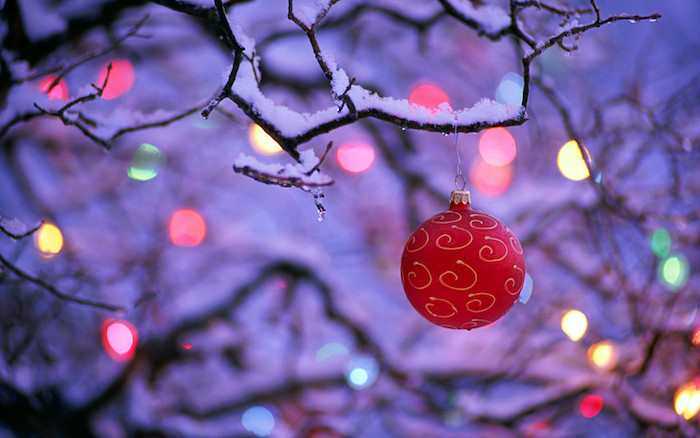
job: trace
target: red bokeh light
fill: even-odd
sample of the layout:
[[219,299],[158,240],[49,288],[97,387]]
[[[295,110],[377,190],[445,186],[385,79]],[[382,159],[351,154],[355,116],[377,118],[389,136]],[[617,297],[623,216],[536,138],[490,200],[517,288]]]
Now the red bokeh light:
[[134,326],[127,321],[119,320],[107,320],[103,325],[102,340],[104,349],[110,356],[113,360],[122,362],[129,360],[133,357],[138,341],[138,332]]
[[428,109],[432,112],[440,111],[440,105],[444,103],[450,104],[450,101],[447,95],[443,90],[436,86],[428,84],[424,84],[415,88],[411,93],[409,97],[409,102],[410,104],[422,106]]
[[358,173],[366,171],[373,164],[375,157],[374,149],[370,144],[358,142],[356,143],[346,143],[341,145],[336,152],[336,157],[339,164],[344,170],[353,173]]
[[198,212],[190,209],[183,209],[175,212],[171,218],[169,228],[169,234],[172,241],[175,245],[182,246],[198,246],[206,236],[206,225],[204,220]]
[[488,129],[483,132],[480,137],[478,146],[480,154],[484,161],[491,165],[498,166],[503,166],[508,164],[515,158],[516,152],[516,144],[514,139],[508,130],[502,127]]
[[[135,73],[131,62],[125,59],[116,59],[111,61],[112,67],[106,87],[102,94],[102,98],[107,99],[113,99],[129,91],[133,85],[135,80]],[[101,87],[105,80],[107,72],[107,63],[101,69],[98,75],[97,86]]]
[[511,179],[511,173],[510,166],[494,166],[482,160],[478,160],[471,168],[471,179],[474,186],[482,193],[491,196],[495,196],[504,192],[509,186]]
[[188,350],[192,349],[192,345],[190,344],[183,344],[182,347],[183,349]]
[[68,99],[69,93],[68,87],[64,79],[61,79],[58,84],[49,90],[50,85],[52,84],[56,77],[56,75],[50,75],[43,78],[39,83],[39,88],[41,92],[47,93],[49,100],[60,100],[64,101]]
[[580,410],[582,415],[587,418],[591,418],[595,416],[602,410],[603,404],[603,397],[596,395],[587,395],[581,402],[580,406]]

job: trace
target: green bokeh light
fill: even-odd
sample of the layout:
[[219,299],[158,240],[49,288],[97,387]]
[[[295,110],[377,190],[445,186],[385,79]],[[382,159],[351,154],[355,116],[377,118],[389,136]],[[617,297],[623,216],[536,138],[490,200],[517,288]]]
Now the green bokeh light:
[[165,155],[156,147],[147,143],[143,143],[135,153],[130,167],[127,173],[130,178],[140,181],[146,181],[154,178],[158,173],[158,171],[165,161]]
[[678,254],[672,254],[665,258],[660,264],[658,270],[659,281],[669,290],[675,291],[683,287],[687,282],[689,274],[689,265],[685,256]]
[[671,238],[669,232],[665,228],[660,228],[653,233],[651,237],[651,246],[652,250],[656,256],[660,258],[664,258],[668,256],[670,251],[671,245]]

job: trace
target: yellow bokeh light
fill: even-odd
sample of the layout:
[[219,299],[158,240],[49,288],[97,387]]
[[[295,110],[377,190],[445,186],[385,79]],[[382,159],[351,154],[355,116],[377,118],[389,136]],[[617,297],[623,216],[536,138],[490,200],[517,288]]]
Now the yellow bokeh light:
[[586,331],[587,327],[587,318],[583,313],[577,310],[571,310],[566,313],[562,319],[561,326],[564,332],[571,340],[576,341],[582,338]]
[[249,130],[249,140],[254,150],[260,154],[269,155],[275,154],[281,152],[282,150],[278,143],[271,137],[257,124],[251,124]]
[[674,402],[674,407],[677,414],[682,416],[686,419],[690,419],[696,415],[700,409],[700,379],[696,379],[680,387],[676,392]]
[[[558,154],[557,160],[557,164],[560,171],[566,178],[576,181],[582,180],[589,177],[590,175],[588,168],[577,142],[575,140],[571,140],[562,146]],[[583,149],[588,156],[588,151],[584,148]]]
[[696,328],[692,336],[691,340],[694,345],[699,346],[700,346],[700,327]]
[[44,223],[35,235],[35,246],[42,252],[44,256],[50,257],[60,252],[63,245],[63,237],[61,231],[55,225],[48,223]]
[[618,356],[617,350],[612,342],[606,341],[601,341],[591,346],[588,351],[588,356],[591,362],[596,366],[603,369],[611,369],[617,364]]

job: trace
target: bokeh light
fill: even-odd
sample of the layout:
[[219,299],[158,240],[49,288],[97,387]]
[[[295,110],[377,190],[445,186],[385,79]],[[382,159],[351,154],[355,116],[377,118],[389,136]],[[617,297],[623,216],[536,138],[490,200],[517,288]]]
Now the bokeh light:
[[478,145],[479,152],[484,161],[489,164],[496,166],[503,166],[512,162],[516,155],[516,144],[514,138],[506,128],[500,127],[495,128],[490,128],[483,131],[480,137]]
[[[126,59],[116,59],[111,61],[112,65],[107,85],[102,94],[102,98],[109,100],[120,96],[129,91],[132,87],[135,81],[135,73],[132,65],[130,61]],[[103,85],[107,74],[107,67],[109,63],[106,63],[100,70],[96,84],[99,88]]]
[[198,212],[190,209],[183,209],[177,211],[172,215],[169,226],[169,234],[172,241],[175,245],[188,247],[199,245],[206,236],[206,225],[204,220]]
[[446,93],[440,88],[434,85],[428,84],[423,84],[414,88],[410,94],[409,99],[410,104],[424,107],[428,109],[432,112],[436,112],[440,111],[440,107],[443,103],[450,104],[450,101]]
[[325,344],[319,349],[316,354],[316,361],[320,362],[339,356],[345,356],[350,354],[350,353],[347,347],[341,343],[335,342]]
[[510,166],[494,166],[482,160],[477,160],[472,166],[470,170],[470,178],[475,188],[485,195],[494,196],[500,195],[509,187],[511,180],[511,173]]
[[359,390],[367,388],[374,384],[379,374],[379,365],[375,358],[368,355],[359,355],[350,359],[345,366],[344,373],[348,384],[352,389]]
[[691,337],[691,342],[696,346],[700,347],[700,326],[698,326],[694,331]]
[[588,349],[588,359],[597,367],[603,369],[611,369],[615,367],[619,358],[619,354],[616,345],[610,341],[602,341],[594,344]]
[[667,257],[670,251],[671,245],[671,239],[669,231],[663,228],[660,228],[653,233],[650,239],[650,243],[652,250],[657,257],[662,258]]
[[261,406],[254,406],[247,409],[242,416],[242,426],[248,431],[260,437],[269,436],[273,431],[275,424],[274,416],[268,408]]
[[103,328],[102,340],[105,351],[109,354],[111,358],[117,361],[125,361],[129,360],[133,357],[138,341],[138,333],[135,327],[127,321],[121,320],[109,320],[104,323]]
[[147,143],[143,143],[135,153],[130,167],[127,173],[130,178],[140,181],[146,181],[152,179],[157,175],[160,168],[165,163],[165,155],[156,147]]
[[657,274],[660,282],[667,290],[676,291],[681,288],[687,283],[689,275],[689,264],[687,258],[681,254],[671,254],[659,263],[659,265]]
[[526,272],[525,276],[522,289],[518,299],[521,303],[526,304],[529,300],[531,296],[534,286],[532,277]]
[[41,252],[44,257],[53,257],[61,251],[64,242],[62,233],[58,227],[50,223],[44,223],[34,235],[34,242],[37,249]]
[[[557,164],[560,171],[568,179],[576,181],[582,180],[589,177],[590,175],[588,168],[577,142],[575,140],[571,140],[563,145],[559,151],[557,159]],[[587,155],[589,154],[584,147]]]
[[49,88],[57,76],[55,75],[49,75],[40,80],[39,84],[39,90],[42,92],[47,93],[49,100],[60,100],[64,101],[68,99],[69,95],[68,87],[66,81],[62,78],[58,83],[58,84],[49,90]]
[[587,329],[587,318],[583,313],[577,310],[569,310],[562,319],[561,323],[561,327],[564,332],[571,340],[576,341],[581,340]]
[[279,153],[283,151],[279,144],[258,125],[256,124],[251,124],[248,131],[249,141],[254,150],[258,153],[264,155],[271,155]]
[[495,95],[496,101],[505,104],[521,105],[522,102],[524,82],[522,76],[512,72],[508,72],[501,80],[496,90]]
[[583,416],[587,418],[592,418],[596,416],[602,409],[604,402],[602,397],[598,395],[591,394],[583,398],[580,404],[580,411]]
[[350,143],[344,143],[336,150],[336,157],[341,168],[350,173],[360,173],[365,171],[371,167],[375,159],[375,153],[374,149],[370,144],[362,142],[354,142]]
[[674,401],[674,407],[677,414],[682,416],[686,419],[690,419],[700,411],[700,378],[695,378],[690,382],[678,388],[675,394]]

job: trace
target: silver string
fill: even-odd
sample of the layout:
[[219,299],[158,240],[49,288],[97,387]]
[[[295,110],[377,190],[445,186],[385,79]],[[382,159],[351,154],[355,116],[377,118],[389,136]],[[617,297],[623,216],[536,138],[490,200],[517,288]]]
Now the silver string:
[[459,133],[457,130],[457,125],[455,125],[455,152],[457,159],[457,164],[455,182],[455,187],[459,190],[464,190],[466,186],[466,180],[462,172],[461,157],[459,152],[458,143]]

